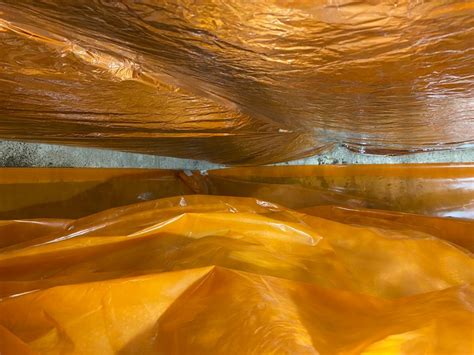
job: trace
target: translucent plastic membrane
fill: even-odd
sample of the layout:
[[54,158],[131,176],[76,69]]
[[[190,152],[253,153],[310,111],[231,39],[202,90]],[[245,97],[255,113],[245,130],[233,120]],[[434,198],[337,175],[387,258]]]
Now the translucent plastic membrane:
[[214,194],[256,197],[278,203],[291,208],[301,208],[319,205],[336,205],[350,207],[361,207],[412,213],[435,216],[474,219],[474,163],[462,164],[408,164],[329,166],[286,166],[224,169],[210,171],[200,186],[202,190]]
[[349,208],[386,210],[430,216],[474,219],[474,164],[390,164],[386,165],[318,166],[285,166],[221,169],[204,172],[190,172],[148,169],[102,169],[14,168],[0,169],[0,219],[25,218],[76,218],[114,207],[171,196],[191,194],[251,197],[279,204],[294,209],[332,205]]
[[[474,165],[406,165],[402,166],[296,167],[215,170],[203,175],[154,170],[82,169],[0,169],[1,213],[11,217],[0,222],[0,350],[1,354],[58,353],[93,354],[161,353],[166,354],[231,354],[262,353],[464,354],[474,352],[473,324],[474,290],[474,220],[436,216],[443,205],[450,211],[470,211],[466,201],[473,200],[474,185],[465,182],[474,177]],[[417,191],[421,180],[427,195],[445,190],[430,201]],[[204,195],[204,188],[209,192],[237,197]],[[269,193],[286,187],[287,195]],[[297,210],[274,203],[272,199],[291,206]],[[26,194],[19,193],[24,186]]]
[[474,141],[474,65],[474,6],[472,1],[385,1],[227,0],[105,1],[3,0],[0,5],[0,136],[4,138],[92,146],[189,158],[197,158],[232,164],[250,164],[282,161],[309,155],[338,143],[360,150],[381,153],[471,146]]

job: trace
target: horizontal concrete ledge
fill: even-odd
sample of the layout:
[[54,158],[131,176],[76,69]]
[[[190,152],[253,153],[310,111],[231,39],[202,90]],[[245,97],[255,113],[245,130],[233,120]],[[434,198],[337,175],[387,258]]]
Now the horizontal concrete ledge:
[[[214,164],[204,161],[129,153],[91,148],[83,148],[44,144],[29,143],[6,141],[0,141],[0,166],[5,167],[121,167],[175,169],[204,170],[222,167],[224,165]],[[304,159],[283,163],[283,165],[309,165],[332,164],[365,164],[410,163],[463,162],[474,162],[474,149],[426,152],[397,156],[386,156],[361,154],[352,152],[341,146],[323,154],[314,156]]]

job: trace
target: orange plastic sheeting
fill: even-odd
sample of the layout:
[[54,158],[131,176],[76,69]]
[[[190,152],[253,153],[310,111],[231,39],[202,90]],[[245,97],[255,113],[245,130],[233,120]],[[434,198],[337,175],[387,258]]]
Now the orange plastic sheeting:
[[0,170],[0,219],[72,218],[81,217],[110,208],[159,198],[193,193],[192,191],[180,178],[177,171],[167,170],[123,169],[27,168],[5,168]]
[[282,166],[222,169],[209,171],[207,176],[195,178],[200,182],[193,188],[206,193],[221,195],[250,196],[278,203],[288,207],[297,209],[321,205],[337,205],[352,208],[366,208],[428,215],[442,217],[451,217],[469,219],[474,219],[474,164],[469,163],[461,164],[392,164],[370,165]]
[[[58,220],[46,222],[39,229],[37,221],[4,221],[8,226],[8,233],[0,234],[0,240],[9,239],[0,254],[0,353],[5,354],[35,353],[114,354],[138,353],[146,354],[261,353],[464,354],[473,352],[474,259],[467,250],[454,244],[457,240],[407,225],[404,229],[373,225],[361,210],[352,215],[348,224],[341,218],[337,221],[294,211],[272,203],[252,198],[192,195],[166,198],[119,207],[74,220]],[[474,223],[460,220],[453,220],[446,224],[453,233],[455,222]],[[17,241],[13,240],[17,232],[23,236]]]
[[2,0],[0,6],[0,138],[100,147],[187,158],[205,159],[227,164],[258,164],[295,159],[340,144],[361,152],[392,153],[466,147],[474,145],[473,97],[474,53],[472,49],[474,34],[474,2],[470,0],[393,1],[323,0],[174,0],[118,1]]
[[431,235],[449,241],[465,248],[474,253],[474,222],[469,220],[446,218],[434,217],[398,212],[369,209],[352,209],[344,207],[334,206],[318,206],[302,209],[300,212],[348,224],[377,227],[389,230],[393,230],[402,235],[407,231],[415,232],[419,231],[421,235]]
[[253,197],[296,209],[318,206],[338,206],[357,209],[364,208],[394,211],[442,217],[453,217],[467,219],[474,219],[474,164],[424,164],[329,166],[283,166],[224,169],[190,173],[181,171],[148,169],[72,169],[42,168],[0,169],[0,219],[79,218],[106,209],[159,198],[188,194],[197,194]]

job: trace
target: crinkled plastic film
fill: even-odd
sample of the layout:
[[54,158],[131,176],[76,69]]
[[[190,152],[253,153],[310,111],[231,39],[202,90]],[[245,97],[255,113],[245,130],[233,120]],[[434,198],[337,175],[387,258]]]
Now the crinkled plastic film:
[[[466,201],[473,198],[474,165],[438,165],[280,167],[215,170],[204,174],[154,170],[84,169],[0,169],[1,207],[10,217],[0,222],[0,353],[5,354],[123,354],[139,352],[143,354],[263,353],[462,354],[474,352],[473,321],[474,283],[474,223],[473,219],[440,217],[440,206],[445,204],[452,215],[466,216]],[[385,210],[378,201],[394,202],[408,193],[412,200]],[[262,194],[287,185],[287,200],[271,201],[282,195]],[[431,201],[423,196],[443,189],[457,193],[441,194]],[[16,193],[22,184],[28,188],[28,196]],[[425,193],[414,193],[421,178]],[[113,190],[118,186],[124,197]]]
[[391,153],[472,146],[474,138],[473,74],[474,5],[472,1],[437,0],[429,1],[345,1],[267,0],[255,1],[233,0],[100,1],[2,0],[0,4],[0,136],[4,138],[101,147],[235,164],[257,164],[288,160],[309,155],[338,143],[354,149],[379,153]]

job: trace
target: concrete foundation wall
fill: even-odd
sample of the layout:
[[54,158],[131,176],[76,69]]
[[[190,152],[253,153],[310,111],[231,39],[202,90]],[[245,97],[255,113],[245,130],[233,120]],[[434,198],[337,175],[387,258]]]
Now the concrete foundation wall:
[[[55,145],[0,141],[0,166],[5,167],[125,167],[148,168],[158,168],[200,170],[218,168],[223,166],[202,161],[155,156],[89,148],[80,148]],[[442,162],[474,162],[474,149],[428,152],[398,156],[386,156],[357,154],[342,147],[338,147],[324,154],[282,164],[305,164],[309,165],[328,164],[371,164],[394,163],[419,163]]]

